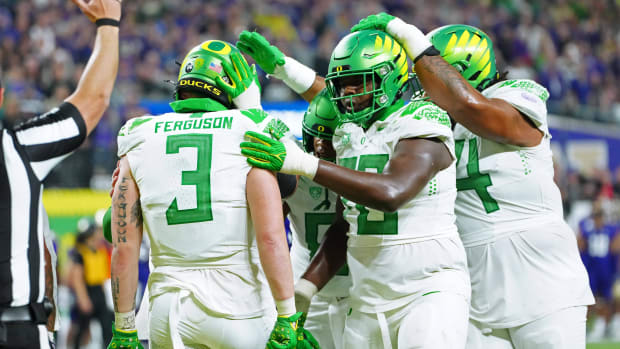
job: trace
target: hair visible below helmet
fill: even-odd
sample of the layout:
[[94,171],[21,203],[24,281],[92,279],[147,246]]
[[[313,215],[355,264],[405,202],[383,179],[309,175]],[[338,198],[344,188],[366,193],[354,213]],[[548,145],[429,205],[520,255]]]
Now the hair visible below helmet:
[[190,91],[198,93],[216,101],[228,108],[234,107],[230,96],[216,86],[216,79],[218,75],[227,83],[231,83],[231,80],[223,69],[222,62],[225,61],[232,65],[230,54],[234,52],[240,52],[235,46],[227,42],[218,40],[208,40],[190,50],[181,64],[175,91],[175,99],[180,100],[180,91]]
[[322,139],[331,141],[336,127],[338,126],[338,120],[336,110],[335,110],[328,92],[325,88],[312,100],[306,112],[305,112],[302,124],[302,137],[304,149],[309,153],[314,151],[314,143],[313,138],[317,137]]
[[[406,53],[402,46],[388,34],[382,31],[372,30],[363,30],[346,35],[337,45],[332,54],[326,78],[326,83],[341,122],[354,122],[360,124],[367,124],[380,111],[392,105],[402,94],[407,89],[408,71],[409,66]],[[345,96],[341,95],[341,79],[358,75],[363,80],[364,91],[358,94]],[[373,95],[369,106],[361,110],[354,110],[352,97],[368,94]],[[343,106],[343,102],[350,103],[351,110],[349,111]],[[372,80],[372,88],[366,89],[366,83]]]
[[440,51],[442,57],[450,64],[455,67],[464,78],[475,88],[480,91],[488,87],[497,81],[499,74],[496,67],[496,60],[491,39],[481,30],[472,26],[460,24],[443,26],[435,29],[426,35],[430,40],[434,47]]

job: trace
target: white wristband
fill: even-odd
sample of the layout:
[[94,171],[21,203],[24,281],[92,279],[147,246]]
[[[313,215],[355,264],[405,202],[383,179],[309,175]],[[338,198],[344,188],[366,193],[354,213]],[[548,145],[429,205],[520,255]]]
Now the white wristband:
[[316,76],[316,72],[310,68],[290,57],[286,56],[285,59],[285,64],[281,65],[276,65],[274,71],[273,76],[281,80],[294,91],[299,94],[306,92],[313,84]]
[[414,60],[427,49],[432,45],[429,38],[424,35],[420,29],[413,25],[406,23],[399,18],[395,18],[388,23],[385,30],[396,39],[405,49],[412,60]]
[[132,312],[127,312],[123,313],[115,312],[115,328],[119,330],[128,331],[136,331],[135,324],[135,312],[131,311]]
[[293,142],[287,139],[282,141],[286,149],[287,154],[285,158],[280,172],[296,175],[302,175],[311,179],[314,179],[319,165],[319,158],[307,153],[302,150]]
[[275,301],[278,314],[278,316],[283,317],[289,317],[295,314],[296,312],[295,301],[295,297],[290,297],[290,298],[283,300],[277,300]]
[[298,311],[308,312],[309,307],[313,296],[319,291],[315,284],[308,280],[303,278],[302,278],[295,284],[295,301]]
[[253,80],[249,87],[237,97],[233,98],[233,102],[238,109],[262,109],[261,100],[261,94],[260,89]]

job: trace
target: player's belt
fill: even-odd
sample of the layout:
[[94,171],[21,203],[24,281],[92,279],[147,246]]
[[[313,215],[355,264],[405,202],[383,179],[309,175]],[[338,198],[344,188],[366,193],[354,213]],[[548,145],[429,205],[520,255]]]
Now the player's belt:
[[0,322],[32,321],[34,321],[39,324],[46,324],[48,316],[51,310],[51,303],[49,303],[49,306],[43,303],[34,303],[17,307],[3,308],[0,309]]
[[0,321],[3,322],[28,321],[31,321],[32,319],[30,312],[29,305],[24,305],[24,306],[1,309],[0,314]]

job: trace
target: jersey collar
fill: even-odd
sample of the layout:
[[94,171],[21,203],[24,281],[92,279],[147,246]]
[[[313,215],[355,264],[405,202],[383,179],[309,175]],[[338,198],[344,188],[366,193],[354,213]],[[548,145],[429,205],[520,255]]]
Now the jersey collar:
[[174,112],[178,113],[199,112],[201,111],[206,112],[210,112],[228,110],[225,106],[218,102],[208,98],[191,98],[183,100],[179,100],[169,103]]

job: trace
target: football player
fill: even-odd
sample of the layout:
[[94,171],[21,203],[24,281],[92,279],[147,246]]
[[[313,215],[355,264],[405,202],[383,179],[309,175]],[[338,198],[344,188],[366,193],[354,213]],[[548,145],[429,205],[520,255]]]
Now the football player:
[[[305,151],[327,161],[335,161],[336,155],[332,142],[333,133],[338,125],[337,115],[326,89],[316,93],[324,83],[324,79],[316,74],[313,70],[303,65],[292,58],[284,55],[278,48],[270,44],[263,36],[256,32],[243,31],[240,35],[237,47],[254,58],[258,65],[273,77],[280,79],[292,89],[310,102],[302,121],[302,142]],[[338,195],[334,192],[313,182],[302,175],[298,180],[297,187],[293,194],[284,199],[284,212],[290,219],[293,236],[291,251],[291,257],[295,279],[298,283],[295,288],[314,287],[314,285],[301,278],[324,237],[325,230],[334,220]],[[307,318],[303,327],[310,331],[323,349],[341,348],[345,316],[349,308],[348,298],[351,281],[347,268],[343,267],[338,273],[312,300],[296,296],[296,310],[307,312]]]
[[408,86],[408,64],[406,52],[389,34],[375,30],[365,30],[345,36],[334,49],[325,81],[340,122],[333,136],[333,142],[337,157],[337,164],[322,160],[304,152],[290,141],[279,142],[255,132],[245,133],[251,141],[241,144],[242,152],[253,166],[304,176],[340,195],[336,216],[302,280],[312,287],[296,288],[296,298],[301,290],[308,300],[342,267],[346,259],[352,278],[350,293],[351,308],[347,315],[344,336],[344,348],[410,347],[423,348],[464,348],[466,334],[470,291],[465,254],[455,226],[454,203],[456,192],[454,144],[448,115],[432,103],[424,100],[417,100],[405,106],[402,97]]
[[150,305],[150,344],[152,348],[190,348],[194,347],[259,348],[295,348],[297,344],[297,321],[302,314],[295,311],[293,277],[283,223],[280,195],[275,175],[267,171],[251,169],[236,148],[246,131],[268,132],[272,136],[281,137],[289,128],[262,112],[256,74],[236,48],[227,42],[211,40],[198,45],[188,53],[181,66],[174,100],[171,104],[174,112],[155,117],[148,115],[130,120],[121,128],[118,138],[120,169],[112,201],[112,285],[116,319],[111,348],[139,347],[134,316],[139,248],[144,224],[151,242],[151,257],[154,267],[149,277]]
[[457,163],[457,188],[456,213],[459,232],[466,249],[472,285],[471,318],[468,336],[468,348],[585,348],[586,307],[593,302],[586,272],[579,256],[575,235],[564,221],[560,193],[553,179],[553,167],[546,104],[549,92],[532,80],[503,80],[497,70],[492,41],[482,30],[466,25],[450,25],[438,28],[425,35],[416,27],[390,15],[383,13],[362,19],[352,30],[380,29],[389,33],[405,47],[410,58],[415,62],[414,70],[426,96],[446,111],[457,123],[454,129]]
[[[285,212],[289,217],[293,234],[293,242],[291,250],[291,258],[295,280],[299,280],[315,254],[324,236],[326,228],[330,226],[335,217],[336,211],[337,194],[325,187],[318,185],[302,175],[298,181],[297,187],[292,195],[284,199]],[[322,349],[330,349],[341,348],[345,316],[349,308],[348,296],[351,279],[348,273],[348,268],[343,267],[338,273],[312,300],[310,306],[303,304],[298,307],[299,312],[308,309],[304,327],[314,335]],[[305,151],[327,161],[335,161],[336,154],[332,144],[333,133],[338,124],[335,111],[325,89],[312,100],[307,111],[304,115],[302,126],[302,140]],[[297,302],[302,301],[298,297]]]

